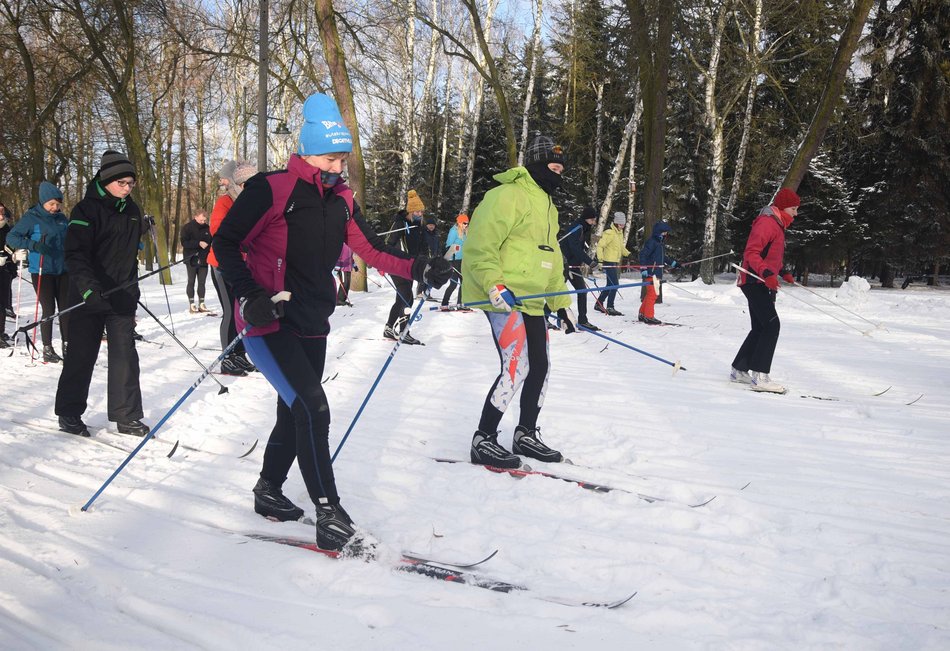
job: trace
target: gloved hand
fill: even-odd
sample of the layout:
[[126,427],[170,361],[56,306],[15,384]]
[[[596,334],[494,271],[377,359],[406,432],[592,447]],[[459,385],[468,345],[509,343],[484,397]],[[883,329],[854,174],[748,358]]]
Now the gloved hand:
[[767,288],[772,291],[778,291],[779,287],[779,280],[778,276],[774,274],[771,270],[765,270],[762,277]]
[[52,247],[44,242],[35,242],[30,246],[35,252],[43,256],[51,255],[54,251],[53,247]]
[[16,263],[23,263],[27,261],[29,253],[26,249],[18,249],[13,253],[13,258]]
[[641,270],[641,276],[643,280],[645,280],[651,275],[649,270],[645,269]]
[[440,256],[427,258],[421,256],[414,259],[412,264],[411,273],[413,280],[423,284],[428,284],[435,288],[439,288],[447,282],[452,272],[452,268],[451,263]]
[[674,269],[678,267],[680,265],[679,264],[676,260],[672,260],[669,265],[671,269]]
[[489,299],[493,307],[497,309],[509,312],[516,303],[516,298],[505,285],[499,284],[490,289],[488,293]]
[[795,280],[793,275],[789,273],[786,273],[782,275],[782,279],[788,284],[795,284]]
[[247,323],[253,327],[261,327],[269,324],[283,316],[283,310],[282,303],[274,303],[266,292],[262,290],[258,290],[245,297],[240,300],[240,313],[242,318]]
[[99,290],[87,290],[83,295],[83,300],[86,306],[92,309],[99,309],[106,306],[107,302]]
[[568,334],[574,333],[576,330],[576,316],[571,308],[561,308],[557,310],[557,315],[560,321],[560,326],[561,330]]
[[597,259],[593,259],[589,265],[589,269],[590,273],[594,273],[598,267],[599,263]]

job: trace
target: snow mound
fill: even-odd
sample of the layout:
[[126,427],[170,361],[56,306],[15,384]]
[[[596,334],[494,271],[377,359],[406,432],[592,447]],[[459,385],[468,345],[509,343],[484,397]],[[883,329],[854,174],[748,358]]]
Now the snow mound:
[[863,304],[867,302],[870,289],[870,285],[867,280],[859,276],[850,276],[847,281],[840,286],[836,293],[836,298],[841,302],[853,304]]

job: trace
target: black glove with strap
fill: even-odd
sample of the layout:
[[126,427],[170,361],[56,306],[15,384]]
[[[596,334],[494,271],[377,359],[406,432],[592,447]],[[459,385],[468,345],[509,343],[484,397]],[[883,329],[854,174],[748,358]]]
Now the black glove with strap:
[[240,313],[242,318],[248,324],[253,327],[263,327],[275,321],[283,315],[283,308],[282,303],[274,303],[269,295],[263,289],[252,293],[240,300]]
[[430,258],[418,257],[414,259],[411,270],[412,276],[415,281],[429,285],[434,288],[438,288],[445,284],[450,278],[452,271],[451,263],[440,256]]

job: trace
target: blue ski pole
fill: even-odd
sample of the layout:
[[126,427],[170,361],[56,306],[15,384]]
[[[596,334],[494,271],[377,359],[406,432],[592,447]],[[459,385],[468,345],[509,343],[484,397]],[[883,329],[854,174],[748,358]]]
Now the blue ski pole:
[[[131,452],[81,509],[84,513],[123,470],[128,464],[169,419],[211,372],[210,368],[213,368],[223,360],[246,335],[252,326],[247,326],[228,344],[222,352],[196,380],[160,420],[155,426]],[[290,299],[291,293],[283,290],[271,298],[276,303]]]
[[[331,463],[334,462],[352,431],[378,385],[393,359],[402,342],[402,337],[399,337],[367,394],[363,400],[354,417],[337,447],[331,459]],[[420,298],[418,303],[410,317],[410,324],[415,321],[425,301],[424,296]],[[407,333],[409,327],[407,324]]]
[[686,371],[687,369],[681,366],[679,361],[673,362],[625,343],[603,334],[589,329],[583,326],[578,325],[576,329],[589,333],[626,348],[634,351],[651,358],[669,365],[674,368],[674,373],[678,370]]

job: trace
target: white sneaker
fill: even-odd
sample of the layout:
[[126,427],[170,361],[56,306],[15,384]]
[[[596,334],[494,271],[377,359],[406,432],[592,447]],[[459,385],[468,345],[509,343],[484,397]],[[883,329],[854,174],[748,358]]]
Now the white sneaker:
[[786,388],[778,383],[772,381],[767,373],[753,371],[751,374],[752,384],[751,388],[755,391],[776,393],[778,394],[782,394],[786,393]]
[[730,380],[736,383],[749,385],[753,384],[753,380],[747,371],[742,371],[732,367],[730,375]]

